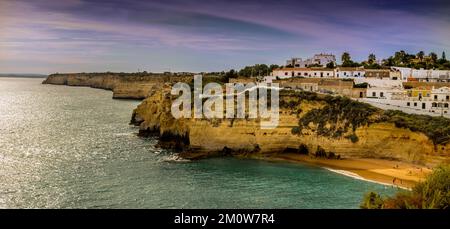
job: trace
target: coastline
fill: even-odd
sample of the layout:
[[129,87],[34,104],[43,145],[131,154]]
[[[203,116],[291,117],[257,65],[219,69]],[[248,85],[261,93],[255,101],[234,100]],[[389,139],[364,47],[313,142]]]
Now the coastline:
[[[398,161],[383,159],[361,158],[325,159],[314,158],[306,155],[291,153],[275,153],[273,154],[253,154],[242,156],[243,157],[273,161],[283,161],[295,163],[302,163],[322,167],[336,173],[354,178],[368,181],[390,186],[400,187],[406,189],[411,189],[417,183],[425,178],[426,174],[430,173],[431,169],[416,164]],[[95,88],[100,88],[114,91],[115,86],[122,86],[120,82],[115,81],[115,75],[96,75],[92,76],[88,75],[69,74],[67,75],[52,75],[43,83],[58,84],[73,86],[89,86]],[[180,156],[184,158],[192,160],[210,157],[210,154],[202,152],[190,152]],[[140,96],[142,91],[133,87],[125,83],[126,89],[126,93],[121,94],[122,98],[134,97],[136,92]],[[106,78],[110,81],[101,80],[100,82],[98,78]],[[134,76],[130,76],[128,81],[132,80]],[[152,91],[158,88],[149,88]],[[149,93],[144,93],[146,98]],[[398,134],[404,134],[403,132]]]
[[416,184],[424,179],[432,170],[423,166],[404,162],[390,160],[366,158],[346,158],[337,160],[331,159],[320,159],[311,157],[307,155],[302,155],[290,153],[285,153],[281,154],[277,154],[264,156],[251,156],[251,158],[260,159],[271,161],[279,161],[297,163],[318,166],[339,174],[357,179],[363,180],[389,186],[410,190]]

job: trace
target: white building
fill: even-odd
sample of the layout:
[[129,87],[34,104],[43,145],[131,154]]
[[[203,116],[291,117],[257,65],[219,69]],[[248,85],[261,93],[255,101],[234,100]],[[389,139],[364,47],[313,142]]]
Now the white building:
[[311,58],[305,59],[307,60],[302,60],[302,58],[290,58],[292,59],[286,61],[286,65],[298,68],[305,68],[312,65],[319,65],[323,67],[325,67],[328,63],[332,62],[336,63],[336,59],[334,55],[330,54],[326,54],[320,53],[322,54],[316,54]]
[[370,87],[368,88],[367,89],[367,98],[378,99],[392,99],[392,95],[399,92],[400,91],[399,89],[395,89],[384,87]]
[[286,61],[286,66],[299,67],[307,67],[302,63],[302,61],[303,63],[302,58],[291,58],[291,59]]
[[450,102],[450,88],[448,87],[440,87],[442,88],[435,89],[433,88],[431,92],[431,99],[436,102]]
[[341,78],[345,79],[346,78],[361,78],[365,77],[365,71],[363,67],[337,67],[335,70],[335,74],[336,78]]
[[408,96],[407,90],[383,88],[367,88],[367,98],[362,99],[363,101],[383,109],[389,109],[400,110],[407,113],[432,115],[435,116],[442,116],[450,118],[450,88],[446,87],[442,87],[437,89],[433,88],[431,91],[430,96],[425,97],[419,96],[411,97],[413,96]]
[[428,82],[450,82],[450,70],[434,70],[420,69],[416,69],[400,67],[393,67],[391,68],[400,71],[401,75],[401,79],[404,81],[409,81]]
[[334,71],[333,69],[323,68],[280,68],[282,69],[277,69],[273,70],[272,75],[273,76],[282,79],[294,77],[315,78],[334,78]]
[[390,88],[394,89],[394,88],[398,89],[402,89],[403,87],[402,81],[398,80],[391,80],[371,78],[366,78],[362,77],[364,78],[355,78],[353,79],[355,83],[355,84],[359,84],[366,83],[371,87],[376,88],[374,87],[381,88]]

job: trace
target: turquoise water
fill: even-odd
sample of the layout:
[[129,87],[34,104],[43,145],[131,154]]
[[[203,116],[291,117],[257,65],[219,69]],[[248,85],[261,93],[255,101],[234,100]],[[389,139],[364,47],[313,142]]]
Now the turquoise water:
[[137,128],[128,125],[133,107],[138,105],[139,101],[113,100],[111,91],[87,88],[47,85],[41,85],[41,79],[0,78],[0,208],[357,208],[364,193],[368,191],[376,191],[386,194],[394,194],[396,189],[347,177],[316,167],[286,163],[275,163],[253,160],[242,160],[230,158],[220,158],[183,163],[166,162],[171,152],[155,148],[156,140],[136,137]]

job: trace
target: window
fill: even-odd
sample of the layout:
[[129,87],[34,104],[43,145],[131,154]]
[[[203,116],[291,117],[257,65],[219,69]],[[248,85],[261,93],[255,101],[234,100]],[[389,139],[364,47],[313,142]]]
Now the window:
[[299,76],[301,76],[301,73],[299,72],[296,74]]
[[447,101],[450,100],[450,96],[447,95],[446,98]]
[[434,95],[434,100],[437,100],[438,98],[438,96],[436,95]]
[[410,106],[410,102],[407,102],[407,106]]
[[380,92],[380,97],[384,97],[384,93],[382,92]]
[[345,71],[344,74],[345,77],[347,75]]
[[376,92],[372,92],[372,96],[375,97],[376,97]]
[[315,72],[314,75],[315,76],[318,74]]
[[306,71],[304,74],[304,76],[307,76],[308,75]]
[[417,102],[414,102],[414,106],[417,107]]
[[329,73],[327,73],[327,76],[329,76]]
[[424,103],[422,103],[422,109],[426,109],[426,104]]
[[288,74],[288,72],[285,72],[285,76],[289,75]]
[[444,108],[449,108],[449,104],[448,103],[444,103]]
[[437,107],[437,103],[433,102],[432,105],[432,107]]

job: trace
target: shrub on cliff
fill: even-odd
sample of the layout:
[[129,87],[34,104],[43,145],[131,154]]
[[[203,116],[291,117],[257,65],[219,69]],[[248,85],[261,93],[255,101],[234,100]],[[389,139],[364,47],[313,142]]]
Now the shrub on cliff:
[[374,192],[368,192],[370,193],[366,193],[360,206],[360,208],[365,209],[381,209],[383,206],[383,200],[380,195]]
[[304,128],[309,128],[309,124],[312,123],[316,125],[317,129],[317,134],[324,136],[332,137],[336,138],[349,131],[349,127],[354,132],[358,127],[363,126],[368,124],[371,116],[378,110],[370,105],[354,101],[348,98],[339,96],[335,97],[331,96],[326,96],[323,100],[327,104],[321,108],[312,109],[299,119],[299,126],[300,130]]
[[358,136],[354,133],[351,134],[345,137],[348,139],[353,143],[355,143],[359,141],[359,140]]
[[434,144],[442,144],[447,143],[450,139],[450,119],[442,117],[434,117],[426,115],[407,114],[400,111],[389,110],[384,112],[382,119],[389,122],[393,122],[397,128],[406,128],[412,131],[421,132],[428,136],[432,140]]
[[296,134],[300,134],[301,131],[299,127],[294,127],[291,129],[291,133],[295,135]]
[[382,198],[377,193],[369,193],[365,196],[361,205],[361,208],[376,209],[382,208],[387,209],[449,209],[450,201],[450,165],[443,165],[437,168],[428,176],[426,180],[416,185],[411,192],[403,192],[397,193],[394,197]]

